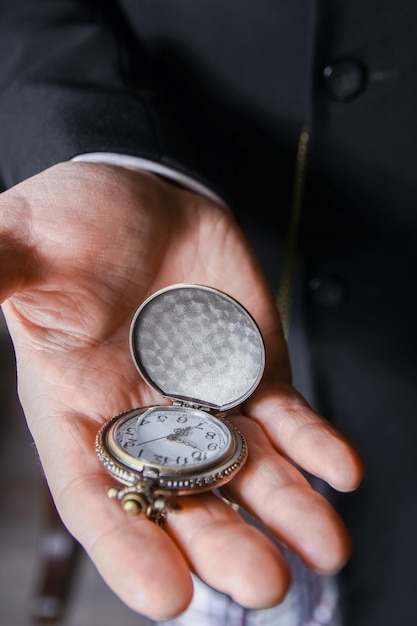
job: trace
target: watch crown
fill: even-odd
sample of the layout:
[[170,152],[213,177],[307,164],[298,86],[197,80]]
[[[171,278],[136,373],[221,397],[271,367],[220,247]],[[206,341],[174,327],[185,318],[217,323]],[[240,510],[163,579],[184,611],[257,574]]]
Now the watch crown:
[[147,500],[143,494],[137,493],[126,493],[123,497],[121,502],[123,509],[128,515],[133,516],[139,515],[146,512],[149,505]]

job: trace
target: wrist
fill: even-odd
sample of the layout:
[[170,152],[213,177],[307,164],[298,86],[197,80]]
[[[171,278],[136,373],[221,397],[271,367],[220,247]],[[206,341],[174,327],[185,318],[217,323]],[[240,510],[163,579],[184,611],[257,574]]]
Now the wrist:
[[97,163],[112,165],[117,165],[132,170],[148,172],[155,174],[163,179],[183,188],[198,194],[222,206],[226,206],[225,201],[212,189],[205,184],[186,174],[178,170],[155,161],[139,157],[110,152],[93,152],[78,155],[71,160],[74,162]]

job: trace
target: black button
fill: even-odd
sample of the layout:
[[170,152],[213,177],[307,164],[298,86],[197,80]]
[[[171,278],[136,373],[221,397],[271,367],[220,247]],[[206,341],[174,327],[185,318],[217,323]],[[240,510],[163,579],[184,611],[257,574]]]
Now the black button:
[[308,286],[313,301],[316,305],[328,308],[333,308],[338,306],[346,300],[347,296],[347,287],[345,282],[341,277],[335,276],[316,276],[309,281]]
[[359,60],[352,58],[343,58],[335,61],[324,68],[323,73],[323,80],[325,89],[332,98],[338,101],[347,101],[352,100],[361,94],[367,83],[367,71],[365,67]]

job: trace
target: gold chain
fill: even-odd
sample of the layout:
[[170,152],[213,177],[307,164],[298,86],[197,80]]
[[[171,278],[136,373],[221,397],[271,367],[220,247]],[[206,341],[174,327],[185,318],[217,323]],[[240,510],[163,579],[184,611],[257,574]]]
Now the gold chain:
[[293,189],[290,214],[282,276],[277,298],[277,306],[280,313],[284,333],[286,340],[289,337],[294,287],[294,276],[296,263],[299,234],[301,222],[307,169],[307,162],[308,144],[310,136],[308,128],[303,128],[299,137],[295,165]]

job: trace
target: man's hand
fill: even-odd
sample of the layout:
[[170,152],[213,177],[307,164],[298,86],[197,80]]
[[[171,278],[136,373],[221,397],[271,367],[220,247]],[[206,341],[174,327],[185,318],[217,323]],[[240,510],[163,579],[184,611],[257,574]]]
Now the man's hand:
[[275,306],[258,265],[229,212],[207,200],[146,173],[101,165],[66,163],[54,167],[2,194],[0,201],[0,290],[4,311],[16,349],[20,398],[58,509],[69,530],[80,541],[111,588],[132,608],[157,620],[175,616],[185,609],[193,595],[190,571],[244,605],[255,608],[271,607],[285,596],[289,582],[288,567],[282,554],[269,540],[214,494],[183,498],[182,511],[170,514],[164,531],[145,518],[128,518],[117,502],[107,499],[105,488],[113,483],[95,456],[94,439],[99,426],[111,416],[134,407],[154,404],[162,401],[140,380],[127,349],[129,327],[134,311],[145,298],[162,287],[181,282],[205,284],[229,293],[249,310],[261,328],[266,345],[267,365],[263,383],[233,418],[248,440],[250,460],[227,488],[228,493],[314,569],[327,573],[339,570],[349,555],[349,541],[344,526],[327,501],[313,490],[297,468],[302,467],[342,491],[354,489],[361,479],[361,464],[352,448],[333,428],[311,410],[291,386],[287,354]]

